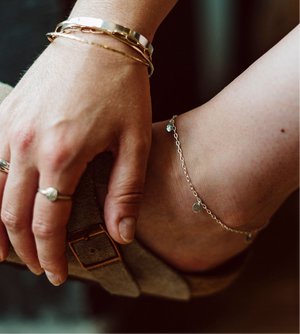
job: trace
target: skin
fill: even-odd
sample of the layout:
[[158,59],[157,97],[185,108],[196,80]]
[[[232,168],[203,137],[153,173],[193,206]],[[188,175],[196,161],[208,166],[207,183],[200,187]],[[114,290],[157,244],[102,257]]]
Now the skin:
[[[0,233],[0,262],[8,256],[8,237],[16,252],[33,273],[39,274],[45,271],[51,284],[58,285],[65,281],[67,274],[67,263],[64,255],[67,223],[72,203],[68,201],[51,202],[36,190],[54,187],[63,195],[72,195],[81,176],[87,165],[97,154],[106,150],[111,150],[115,158],[109,185],[109,191],[105,204],[105,217],[108,230],[113,238],[120,243],[130,242],[133,238],[143,192],[147,162],[151,141],[151,107],[149,83],[147,68],[142,64],[109,51],[63,38],[59,38],[46,49],[29,70],[1,106],[0,113],[1,126],[0,133],[1,148],[0,157],[10,162],[10,172],[8,176],[0,172],[0,196],[1,210]],[[70,16],[84,16],[97,17],[129,27],[139,32],[151,41],[160,23],[177,1],[140,0],[130,1],[99,0],[95,1],[79,0]],[[82,36],[101,44],[107,44],[112,47],[136,56],[136,52],[126,45],[107,36],[89,36]],[[80,37],[84,34],[76,33]]]
[[[298,50],[299,27],[297,27],[279,43],[257,61],[208,103],[176,118],[175,123],[189,174],[193,184],[200,197],[218,218],[228,226],[243,231],[251,231],[264,225],[288,196],[299,186],[299,79]],[[153,137],[147,172],[144,195],[139,216],[137,234],[138,238],[158,255],[178,269],[186,271],[205,271],[216,267],[250,246],[244,240],[245,236],[227,231],[216,223],[205,211],[196,214],[191,210],[195,199],[184,176],[173,134],[166,131],[167,122],[153,124]]]
[[[72,194],[87,164],[97,154],[105,150],[111,150],[115,158],[105,205],[105,216],[108,229],[115,241],[125,243],[120,234],[119,222],[126,218],[122,224],[131,239],[135,229],[135,221],[139,214],[137,236],[151,249],[175,267],[189,271],[199,271],[213,268],[246,248],[242,236],[225,231],[204,214],[196,215],[190,209],[194,200],[181,170],[172,135],[165,132],[165,122],[153,125],[153,138],[143,199],[142,195],[151,135],[151,111],[147,69],[142,65],[101,49],[89,47],[73,41],[59,39],[49,46],[1,106],[0,118],[5,126],[0,129],[1,148],[0,156],[12,163],[9,175],[0,172],[1,219],[0,230],[0,254],[2,261],[7,257],[9,237],[17,253],[33,272],[38,273],[44,268],[49,279],[56,286],[66,280],[67,268],[64,255],[65,243],[65,229],[72,202],[50,202],[35,190],[52,186],[67,196]],[[297,32],[292,32],[289,36],[207,104],[178,118],[176,123],[191,178],[200,196],[216,215],[229,226],[247,231],[260,226],[272,215],[283,201],[297,186],[298,166],[297,162],[298,144],[297,111],[299,107],[297,91]],[[112,1],[79,1],[72,16],[96,16],[132,27],[151,40],[158,26],[176,1],[164,1],[164,10],[157,0],[145,7],[146,1],[134,2],[123,1],[117,14]],[[126,47],[103,36],[93,36],[94,41],[131,52]],[[159,16],[153,23],[147,16],[153,17],[153,12]]]

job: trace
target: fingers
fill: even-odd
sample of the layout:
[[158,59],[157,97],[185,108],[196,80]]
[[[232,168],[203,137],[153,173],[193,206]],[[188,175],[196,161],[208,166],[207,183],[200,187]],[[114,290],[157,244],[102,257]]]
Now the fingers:
[[[52,202],[43,195],[37,192],[33,218],[33,224],[32,228],[35,239],[39,261],[49,280],[53,285],[57,286],[61,284],[66,280],[68,272],[67,265],[67,261],[65,255],[66,231],[66,226],[71,208],[71,200],[59,200]],[[53,182],[49,181],[41,180],[42,188],[46,190],[49,186],[53,187]],[[61,193],[65,195],[67,194],[63,187],[56,186],[55,189],[63,189]]]
[[16,253],[34,274],[41,274],[45,271],[48,278],[51,283],[57,286],[64,282],[67,277],[68,269],[65,255],[66,231],[66,226],[71,208],[71,200],[59,200],[52,202],[45,196],[37,192],[38,188],[46,189],[51,186],[59,190],[62,189],[61,194],[66,195],[71,194],[66,189],[74,189],[75,185],[69,185],[80,178],[80,172],[76,171],[76,176],[72,173],[67,173],[60,170],[53,172],[53,169],[46,168],[39,172],[35,168],[28,166],[19,154],[19,157],[12,158],[4,192],[1,211],[1,218],[3,222],[0,225],[0,242],[6,247],[1,247],[3,256],[7,257],[8,247],[8,243],[6,231],[13,246]]
[[147,163],[150,147],[150,139],[145,141],[141,140],[129,141],[120,146],[118,151],[114,158],[114,164],[111,172],[108,190],[108,194],[106,198],[104,211],[107,228],[112,237],[118,242],[122,244],[131,242],[134,237],[139,210],[143,192]]
[[5,227],[1,221],[0,222],[0,262],[4,261],[7,258],[9,250],[9,245],[8,238]]
[[28,265],[29,269],[36,274],[41,274],[43,271],[40,266],[36,250],[34,238],[31,228],[32,216],[32,210],[36,193],[38,175],[37,171],[21,164],[21,161],[12,157],[10,168],[5,187],[2,204],[1,213],[1,219],[4,224],[10,240],[14,248],[16,253],[24,263]]
[[[50,201],[46,196],[38,192],[35,198],[35,203],[33,216],[32,229],[34,235],[39,261],[49,280],[54,285],[60,285],[66,280],[68,273],[67,259],[65,255],[66,239],[66,227],[71,209],[72,203],[71,199],[65,200],[58,199],[54,201]],[[71,196],[84,170],[83,166],[78,169],[74,170],[74,164],[71,163],[71,171],[66,167],[64,167],[64,161],[68,159],[67,155],[64,150],[59,153],[59,149],[56,149],[56,157],[52,154],[48,155],[44,155],[43,162],[40,169],[39,189],[45,190],[50,187],[57,189],[58,195],[65,196]]]
[[[3,223],[0,218],[0,262],[4,261],[7,258],[9,249],[9,243],[8,238],[5,227]],[[5,185],[6,180],[7,178],[7,174],[3,172],[0,171],[0,206],[2,202],[3,193]],[[1,205],[0,208],[1,210]]]

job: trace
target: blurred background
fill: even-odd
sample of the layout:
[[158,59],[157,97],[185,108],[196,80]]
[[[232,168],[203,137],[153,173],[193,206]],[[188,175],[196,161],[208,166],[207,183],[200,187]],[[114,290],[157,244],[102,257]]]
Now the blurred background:
[[[133,299],[111,296],[95,284],[78,282],[70,279],[59,288],[52,287],[43,276],[39,277],[4,263],[0,265],[0,333],[92,333],[141,332],[258,333],[299,333],[299,245],[298,192],[294,192],[274,216],[269,227],[261,233],[252,247],[253,253],[248,266],[236,282],[228,289],[216,295],[184,302],[170,301],[149,296]],[[180,114],[205,103],[295,27],[299,21],[299,4],[297,0],[181,0],[162,24],[154,39],[154,60],[155,72],[151,80],[153,111],[153,121],[168,119],[174,114]],[[75,1],[68,0],[0,0],[0,81],[15,85],[27,69],[48,44],[45,34],[54,30],[56,24],[67,17]]]

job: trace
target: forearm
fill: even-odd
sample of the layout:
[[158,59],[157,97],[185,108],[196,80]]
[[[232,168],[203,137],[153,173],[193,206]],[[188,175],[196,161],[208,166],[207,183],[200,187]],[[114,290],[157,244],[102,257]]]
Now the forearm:
[[[299,101],[298,92],[298,29],[296,29],[256,62],[208,103],[178,118],[178,130],[190,175],[201,195],[211,206],[212,211],[220,215],[224,221],[233,227],[248,223],[250,228],[256,228],[265,223],[291,192],[298,187],[299,166],[298,161],[298,134]],[[209,182],[204,175],[214,175],[214,182]]]
[[99,18],[119,24],[130,28],[138,32],[147,38],[151,42],[157,29],[161,23],[175,5],[178,0],[129,0],[131,1],[125,0],[78,0],[69,17],[83,16],[87,16]]
[[201,119],[205,116],[208,121],[207,125],[210,129],[210,136],[204,140],[208,141],[207,145],[226,145],[223,150],[229,159],[235,159],[239,161],[238,167],[270,183],[277,183],[277,187],[288,188],[292,191],[298,184],[298,146],[299,124],[299,70],[298,59],[299,55],[298,44],[298,28],[296,28],[284,39],[256,62],[212,100],[208,104],[209,108],[204,108],[199,114],[199,128],[204,125]]
[[298,156],[299,114],[299,45],[298,41],[300,29],[296,28],[284,39],[255,63],[227,88],[215,98],[215,107],[219,108],[221,103],[225,103],[222,118],[226,123],[226,133],[231,132],[236,136],[232,138],[237,145],[242,144],[240,154],[252,157],[247,162],[251,168],[257,172],[259,171],[266,177],[270,178],[270,173],[274,172],[274,180],[284,187],[288,186],[292,189],[298,185]]

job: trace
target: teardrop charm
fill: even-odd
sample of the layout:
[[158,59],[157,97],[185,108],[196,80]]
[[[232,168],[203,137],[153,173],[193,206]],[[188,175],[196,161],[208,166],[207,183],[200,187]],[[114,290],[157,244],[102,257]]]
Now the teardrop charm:
[[196,213],[200,213],[202,210],[203,209],[200,203],[198,202],[194,203],[194,204],[192,208],[192,210]]
[[166,128],[167,131],[170,132],[173,130],[174,124],[175,123],[169,123]]
[[253,235],[251,232],[247,234],[245,238],[245,242],[247,243],[251,243],[253,240]]

